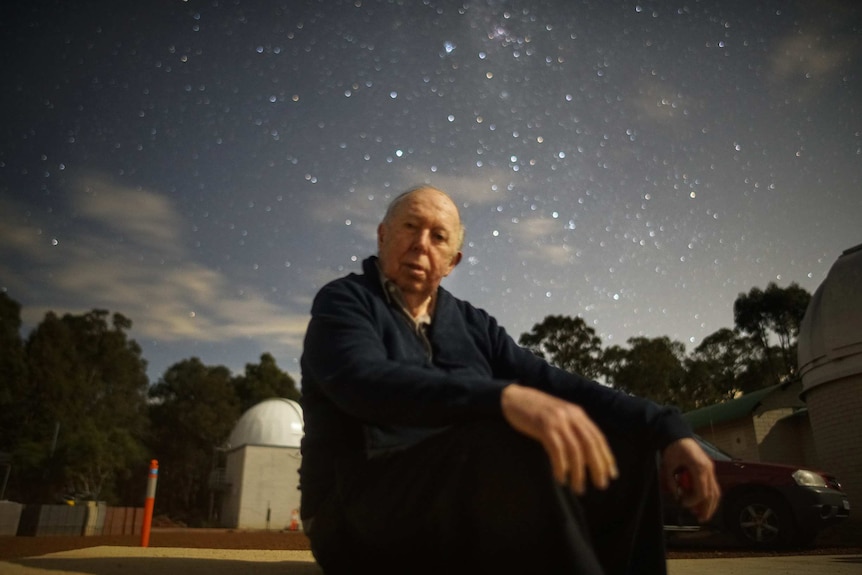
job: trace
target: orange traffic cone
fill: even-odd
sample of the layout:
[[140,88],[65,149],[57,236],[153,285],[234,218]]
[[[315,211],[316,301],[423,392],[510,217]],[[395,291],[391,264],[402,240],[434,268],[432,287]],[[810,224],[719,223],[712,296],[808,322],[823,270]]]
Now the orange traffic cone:
[[288,530],[293,531],[299,531],[299,514],[297,509],[293,509],[291,513],[291,518]]

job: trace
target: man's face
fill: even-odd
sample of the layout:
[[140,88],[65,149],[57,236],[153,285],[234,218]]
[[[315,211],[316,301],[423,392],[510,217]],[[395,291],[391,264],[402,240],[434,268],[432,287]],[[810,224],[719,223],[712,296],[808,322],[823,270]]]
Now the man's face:
[[449,197],[436,189],[424,188],[412,193],[395,206],[393,213],[378,227],[378,245],[380,264],[384,276],[396,283],[405,295],[429,296],[435,293],[442,279],[450,273],[461,259],[459,248],[461,228],[457,209]]

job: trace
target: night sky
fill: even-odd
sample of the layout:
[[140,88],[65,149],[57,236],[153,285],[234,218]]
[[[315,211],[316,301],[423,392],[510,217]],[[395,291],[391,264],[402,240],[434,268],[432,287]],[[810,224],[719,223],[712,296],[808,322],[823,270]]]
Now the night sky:
[[430,183],[452,194],[468,227],[463,261],[443,286],[496,316],[515,338],[549,314],[581,315],[608,346],[635,336],[670,336],[692,350],[706,336],[733,323],[733,302],[741,291],[796,282],[813,293],[842,251],[862,241],[862,3],[848,1],[537,1],[205,1],[90,2],[5,1],[0,9],[0,43],[3,49],[0,160],[0,288],[23,306],[24,336],[50,311],[82,313],[98,307],[129,317],[154,383],[171,364],[193,356],[239,373],[267,350],[298,381],[301,344],[313,295],[325,282],[360,268],[361,260],[376,250],[375,229],[390,199],[413,184]]

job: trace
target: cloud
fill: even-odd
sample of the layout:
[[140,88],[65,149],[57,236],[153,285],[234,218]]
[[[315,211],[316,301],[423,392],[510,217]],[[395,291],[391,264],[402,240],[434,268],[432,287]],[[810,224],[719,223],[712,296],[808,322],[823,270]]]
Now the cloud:
[[9,281],[15,278],[12,270],[5,268],[9,263],[8,258],[17,257],[36,264],[41,257],[40,244],[51,242],[44,238],[39,226],[32,224],[26,209],[11,199],[0,196],[0,243],[3,247],[4,258],[0,260],[0,281]]
[[182,219],[168,199],[160,194],[141,189],[124,188],[113,183],[103,176],[91,175],[81,180],[81,191],[73,196],[74,211],[139,246],[168,252],[176,250],[182,225]]
[[28,223],[25,211],[17,204],[7,198],[0,197],[0,242],[8,252],[21,252],[27,255],[35,255],[33,248],[34,244],[33,239],[41,233],[36,227]]
[[[858,8],[855,3],[836,0],[827,0],[819,3],[803,3],[800,7],[802,14],[799,18],[802,23],[797,30],[777,39],[770,53],[768,79],[771,89],[784,96],[793,95],[800,102],[810,101],[832,86],[842,74],[854,74],[858,68],[860,56],[860,46],[857,32],[851,23],[858,20]],[[836,26],[835,22],[844,22],[844,26]]]
[[[82,178],[70,193],[70,202],[76,217],[55,243],[40,235],[40,222],[2,226],[0,240],[18,258],[28,258],[34,273],[15,282],[18,293],[35,292],[23,311],[26,324],[37,324],[47,311],[81,313],[97,307],[120,313],[133,320],[133,335],[161,341],[223,342],[236,338],[259,339],[267,347],[273,342],[299,347],[307,322],[306,314],[294,314],[268,301],[262,292],[249,285],[240,285],[222,272],[196,261],[182,230],[190,227],[170,199],[156,192],[121,186],[99,175]],[[51,267],[50,282],[40,281],[37,270],[48,263]],[[3,214],[23,213],[27,210],[6,201]],[[86,302],[86,309],[72,309],[69,302]]]
[[627,103],[634,111],[636,116],[647,122],[652,126],[661,126],[676,130],[687,129],[687,116],[686,111],[701,105],[696,99],[684,93],[669,82],[650,76],[643,76],[638,79],[636,84],[631,91],[631,96],[626,99]]
[[848,60],[849,45],[839,40],[827,43],[821,34],[788,35],[780,40],[771,53],[768,81],[773,89],[794,94],[800,101],[807,101],[816,98],[834,76],[842,69]]
[[557,267],[569,266],[573,254],[572,247],[564,243],[561,231],[562,223],[556,219],[544,217],[535,217],[521,220],[516,223],[510,222],[506,224],[506,231],[515,239],[516,253],[518,258],[526,261],[537,262]]
[[512,179],[512,173],[502,168],[493,169],[489,168],[482,168],[472,172],[468,175],[436,175],[430,183],[450,194],[459,206],[464,207],[491,205],[508,197],[509,193],[508,184]]
[[526,219],[522,219],[516,224],[512,223],[509,227],[510,232],[518,238],[521,243],[535,243],[539,244],[547,241],[556,233],[560,230],[561,224],[558,219],[543,217],[534,217]]

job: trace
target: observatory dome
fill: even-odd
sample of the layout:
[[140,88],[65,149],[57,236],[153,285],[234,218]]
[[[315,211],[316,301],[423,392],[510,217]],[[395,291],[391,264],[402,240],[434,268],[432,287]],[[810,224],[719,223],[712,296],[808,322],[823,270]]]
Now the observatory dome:
[[831,268],[826,278],[813,294],[800,328],[798,340],[798,360],[799,372],[802,377],[804,393],[821,384],[862,373],[862,288],[862,244],[844,251]]
[[246,445],[289,447],[300,447],[300,442],[303,435],[303,414],[301,406],[295,401],[283,398],[271,398],[263,401],[250,408],[240,417],[231,433],[228,441],[230,450]]

